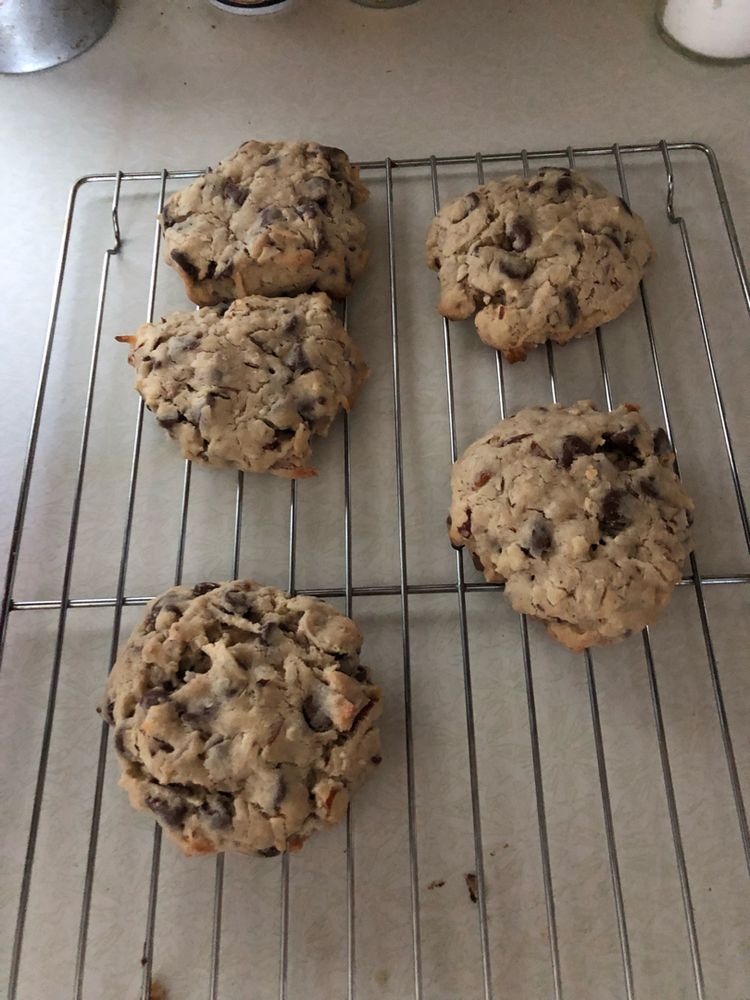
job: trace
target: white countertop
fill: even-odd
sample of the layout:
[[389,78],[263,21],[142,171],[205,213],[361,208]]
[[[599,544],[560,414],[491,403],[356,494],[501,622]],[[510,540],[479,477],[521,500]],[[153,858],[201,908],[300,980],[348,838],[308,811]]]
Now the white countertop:
[[[689,62],[658,39],[649,1],[424,0],[409,8],[376,12],[343,0],[297,0],[291,11],[269,18],[233,18],[201,0],[123,0],[112,30],[97,46],[67,65],[40,74],[0,78],[0,179],[7,198],[0,233],[0,272],[3,276],[0,384],[7,422],[0,440],[0,563],[4,566],[31,413],[68,190],[83,173],[208,166],[247,138],[308,137],[343,147],[357,160],[681,139],[703,140],[717,151],[742,245],[750,249],[750,66],[720,67]],[[539,1000],[552,995],[518,618],[503,600],[474,594],[469,601],[494,987],[496,1000]],[[412,641],[424,975],[429,1000],[473,1000],[482,993],[476,915],[462,881],[473,860],[456,595],[412,599]],[[710,1000],[745,1000],[750,971],[746,942],[750,916],[737,829],[692,587],[682,587],[653,637]],[[623,990],[585,668],[530,625],[560,933],[562,979],[568,1000],[621,1000]],[[642,645],[634,638],[595,657],[638,1000],[685,1000],[694,990]],[[69,995],[99,732],[93,713],[109,651],[112,609],[88,609],[70,614],[23,958],[20,1000]],[[386,693],[384,769],[357,802],[358,998],[402,1000],[412,989],[398,598],[358,598],[355,606]],[[414,220],[400,232],[399,260],[410,581],[452,579],[455,558],[442,540],[448,460],[440,330],[433,311],[435,280],[421,265],[422,233],[432,207],[426,179],[397,187],[399,219]],[[117,570],[135,402],[113,334],[142,321],[153,220],[153,184],[147,201],[129,189],[123,210],[128,244],[115,266],[107,312],[73,595],[111,595]],[[632,172],[633,186],[660,249],[650,289],[686,458],[684,473],[700,504],[696,532],[703,573],[748,572],[748,561],[727,524],[737,511],[726,473],[706,475],[708,457],[723,448],[712,407],[705,426],[692,405],[693,386],[710,392],[677,234],[663,216],[663,175]],[[34,496],[18,588],[21,599],[58,595],[92,325],[109,186],[81,203],[81,239],[97,251],[90,262],[74,256],[39,463],[50,494]],[[354,445],[354,585],[398,583],[382,177],[368,207],[374,261],[351,300],[353,335],[361,338],[373,374],[352,421]],[[100,858],[94,889],[86,1000],[135,1000],[152,835],[147,818],[130,813],[109,759],[105,779]],[[0,791],[0,826],[7,834],[7,893],[0,893],[0,969],[12,929],[58,616],[45,611],[16,613],[0,685],[9,787]],[[313,843],[293,862],[289,1000],[346,995],[343,829]],[[747,474],[750,428],[745,404],[747,323],[704,162],[676,194],[687,202],[742,474]],[[229,858],[225,894],[221,1000],[277,995],[278,864]],[[164,847],[154,970],[171,989],[168,1000],[207,996],[213,861],[188,864]],[[181,468],[163,435],[147,420],[127,593],[143,594],[171,579]],[[321,476],[300,491],[300,585],[341,585],[340,426],[321,448]],[[750,696],[740,651],[748,645],[747,587],[706,587],[742,781],[750,771]],[[186,578],[225,576],[235,479],[197,469],[193,479]],[[263,566],[269,582],[285,585],[287,484],[250,476],[246,485],[242,572]],[[485,428],[497,402],[493,360],[475,337],[455,334],[460,448]],[[642,387],[650,417],[657,409],[638,305],[605,338],[623,399]],[[564,394],[601,392],[593,337],[556,353]],[[507,374],[512,406],[549,391],[542,351]],[[185,304],[178,280],[162,267],[157,310]],[[672,352],[678,324],[693,345],[690,353]],[[55,460],[58,437],[72,463]],[[73,916],[58,927],[60,899]],[[138,608],[125,609],[124,627],[137,620]]]

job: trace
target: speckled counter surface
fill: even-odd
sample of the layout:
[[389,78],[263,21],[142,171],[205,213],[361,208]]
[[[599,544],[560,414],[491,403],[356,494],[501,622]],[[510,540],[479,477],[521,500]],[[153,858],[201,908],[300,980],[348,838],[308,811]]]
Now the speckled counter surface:
[[[718,153],[742,245],[750,247],[750,136],[743,124],[750,95],[750,67],[722,68],[689,63],[658,40],[649,2],[559,3],[428,0],[391,12],[366,10],[345,0],[297,0],[290,12],[267,19],[233,18],[198,0],[124,0],[111,33],[88,53],[53,72],[0,80],[1,179],[6,198],[0,242],[3,281],[1,390],[8,419],[0,441],[0,558],[6,560],[68,191],[82,173],[206,166],[247,138],[308,136],[343,147],[358,160],[680,139],[702,139]],[[353,810],[354,997],[399,1000],[415,994],[411,874],[417,875],[423,996],[432,1000],[540,1000],[554,995],[522,634],[517,617],[494,591],[466,595],[487,914],[485,985],[478,912],[463,877],[476,869],[459,605],[455,593],[429,593],[430,584],[456,582],[456,560],[443,535],[450,456],[442,325],[433,310],[437,281],[421,264],[421,243],[433,209],[429,172],[395,173],[396,248],[408,581],[424,591],[409,598],[414,767],[415,852],[409,852],[397,496],[394,458],[385,181],[381,170],[369,173],[373,262],[350,300],[349,325],[373,372],[351,419],[353,587],[389,587],[388,596],[354,596],[354,613],[366,636],[365,654],[385,688],[384,764]],[[684,585],[652,635],[653,675],[640,636],[585,659],[553,646],[536,624],[528,626],[563,996],[577,1000],[685,1000],[696,995],[695,945],[708,999],[747,1000],[750,975],[747,872],[694,588]],[[18,983],[22,1000],[75,995],[76,954],[99,749],[98,701],[112,642],[113,608],[77,608],[68,614]],[[696,499],[696,553],[706,577],[750,572],[679,235],[664,215],[665,169],[655,156],[626,160],[631,197],[651,228],[659,255],[647,286],[685,480]],[[117,335],[145,317],[158,182],[121,193],[122,252],[111,265],[71,595],[104,599],[115,593],[123,539],[136,403]],[[103,249],[108,246],[110,185],[82,189],[16,588],[16,600],[60,600]],[[58,628],[55,608],[13,612],[0,680],[0,970],[8,969]],[[131,1000],[138,998],[152,856],[152,825],[130,810],[107,758],[81,998]],[[697,153],[675,158],[677,204],[688,219],[742,484],[748,492],[750,421],[746,399],[748,323],[705,160]],[[346,831],[343,827],[310,843],[290,864],[287,985],[288,1000],[346,997],[348,976]],[[279,996],[281,877],[279,860],[226,858],[216,997],[226,1000]],[[163,845],[154,941],[154,974],[173,1000],[209,997],[216,864],[211,858],[188,862]],[[146,419],[125,592],[145,597],[174,579],[184,468],[168,440]],[[340,424],[316,453],[321,474],[298,491],[296,581],[298,588],[341,588],[345,573],[343,436]],[[746,793],[750,774],[747,585],[711,585],[703,588],[740,782]],[[202,469],[193,471],[183,568],[185,580],[225,578],[231,573],[237,477]],[[245,479],[239,571],[283,587],[288,583],[288,483],[252,476]],[[499,416],[495,358],[464,323],[451,327],[457,444],[462,449]],[[654,424],[661,415],[642,311],[638,305],[602,333],[614,399],[640,400]],[[605,397],[596,342],[591,338],[555,352],[559,398]],[[624,974],[591,707],[597,694],[632,973],[630,995]],[[550,398],[546,353],[504,372],[508,409]],[[667,748],[696,924],[693,938],[686,920],[663,776]],[[186,305],[178,277],[160,268],[156,312]],[[474,182],[469,168],[440,170],[443,198]],[[614,163],[602,156],[589,164],[598,177],[616,186]],[[653,710],[654,678],[661,698],[666,741],[660,745]],[[123,631],[140,613],[126,607]]]

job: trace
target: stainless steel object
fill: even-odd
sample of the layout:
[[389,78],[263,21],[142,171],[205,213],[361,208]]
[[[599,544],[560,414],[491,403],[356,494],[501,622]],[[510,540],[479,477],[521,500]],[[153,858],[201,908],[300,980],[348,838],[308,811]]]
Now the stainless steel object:
[[[700,279],[705,253],[726,255],[719,297],[736,302],[737,336],[745,337],[750,286],[717,158],[699,142],[652,143],[377,161],[361,164],[382,240],[348,307],[354,325],[373,315],[382,348],[375,368],[376,337],[362,340],[376,380],[387,383],[364,434],[358,409],[343,422],[340,453],[319,483],[291,484],[284,523],[257,491],[287,486],[240,475],[228,478],[175,461],[170,494],[157,482],[157,526],[144,536],[140,496],[160,473],[152,434],[119,355],[106,371],[109,334],[122,331],[122,310],[139,292],[131,269],[141,263],[146,319],[154,317],[164,284],[159,231],[153,219],[170,187],[199,176],[199,170],[96,174],[79,179],[71,193],[0,612],[3,697],[27,712],[20,688],[31,677],[36,714],[6,745],[15,762],[33,761],[26,799],[12,799],[21,848],[16,850],[18,907],[11,907],[9,1000],[61,994],[76,998],[131,995],[134,966],[146,1000],[173,944],[179,950],[167,968],[174,977],[187,965],[187,985],[174,995],[215,1000],[244,995],[246,983],[233,967],[248,954],[257,996],[399,998],[618,996],[628,999],[739,996],[747,983],[745,906],[750,840],[738,762],[747,759],[746,650],[737,634],[747,616],[749,527],[737,453],[745,454],[734,408],[725,401],[718,377],[731,344],[712,320],[712,289]],[[275,532],[286,564],[265,560],[263,571],[293,591],[317,594],[368,617],[368,636],[382,613],[396,665],[388,691],[392,756],[402,747],[401,769],[354,801],[341,842],[321,834],[318,847],[331,851],[327,868],[309,853],[268,861],[226,858],[192,864],[162,852],[160,828],[144,843],[143,824],[117,797],[105,730],[83,729],[129,619],[148,599],[131,578],[144,546],[155,548],[159,584],[182,579],[197,527],[217,550],[225,526],[221,573],[236,576],[262,558],[264,539]],[[653,384],[653,408],[689,468],[693,449],[684,409],[716,427],[711,475],[727,483],[721,514],[704,506],[695,528],[713,517],[710,544],[700,543],[674,600],[675,627],[692,638],[678,654],[664,641],[663,621],[623,645],[576,656],[536,637],[536,628],[493,601],[489,621],[480,611],[496,589],[479,580],[461,552],[441,563],[447,542],[439,534],[431,541],[425,570],[411,541],[423,511],[413,506],[421,439],[410,398],[429,368],[441,376],[447,407],[439,413],[445,466],[457,455],[468,405],[482,383],[489,422],[535,385],[534,403],[569,392],[570,379],[585,379],[581,391],[611,406],[632,378],[640,393]],[[644,283],[626,334],[597,334],[561,350],[549,345],[518,367],[476,343],[468,382],[458,361],[466,335],[434,314],[435,281],[421,263],[423,231],[441,199],[484,180],[486,173],[517,171],[552,162],[605,172],[626,200],[653,193],[648,225],[659,234],[661,270]],[[110,584],[105,591],[90,585],[91,567],[108,553],[89,511],[94,455],[110,462],[115,389],[126,383],[133,418],[124,448],[131,461],[118,490],[108,489],[105,517],[117,521]],[[364,447],[374,440],[394,473],[390,507],[376,505],[377,545],[394,549],[393,573],[376,579],[358,538]],[[81,245],[104,251],[89,269],[90,361],[73,389],[56,389],[56,376],[85,345],[80,305],[66,317],[66,297],[81,288]],[[431,798],[444,786],[466,821],[436,863],[432,845],[441,827],[424,825]],[[561,782],[586,754],[591,766],[576,773],[574,815],[590,814],[598,835],[582,846],[567,824],[560,830]],[[70,685],[92,678],[72,743],[88,766],[60,789],[60,768],[73,699]],[[477,906],[461,890],[443,905],[434,879],[456,854],[477,876]],[[40,562],[39,521],[60,549],[61,584],[28,585],[28,565]],[[73,432],[64,455],[71,489],[45,479],[44,448],[59,441],[61,406]],[[537,898],[536,926],[521,939],[542,964],[524,967],[507,948],[530,894]],[[502,777],[509,723],[523,733],[528,754],[520,782],[507,788]],[[377,826],[376,849],[363,850],[370,827],[357,819],[395,780],[400,798]],[[529,798],[523,862],[499,863],[517,850],[503,825],[522,796]],[[339,574],[321,585],[304,557],[334,543],[340,539]],[[330,536],[307,539],[311,505],[340,507]],[[432,748],[451,768],[423,752],[425,734],[448,710],[461,720]],[[52,993],[32,977],[55,938],[62,943]],[[425,716],[425,695],[454,671],[456,699]],[[560,744],[551,743],[550,724],[564,714],[574,686],[582,708]],[[597,876],[571,913],[580,856],[597,855]],[[336,948],[307,950],[300,928],[310,913],[307,932],[317,942],[325,924],[337,920]],[[513,706],[498,720],[485,706],[505,676]],[[439,961],[460,933],[462,989]],[[622,760],[622,735],[643,724],[639,761]],[[26,642],[49,623],[49,654],[30,663]],[[447,618],[435,659],[425,662],[420,643]],[[390,987],[379,976],[376,936],[387,940]],[[55,802],[79,801],[62,839]],[[682,176],[690,180],[684,216],[674,207]],[[397,927],[381,915],[394,893],[400,903]],[[418,231],[408,255],[400,238],[409,217]],[[79,913],[78,931],[64,933],[59,912]],[[77,833],[76,863],[61,863],[60,854]],[[101,223],[97,241],[82,241],[95,211]],[[696,847],[696,830],[708,818],[711,844]],[[675,285],[682,323],[661,293]],[[629,891],[635,872],[647,871],[644,894]],[[711,918],[729,905],[731,918],[716,933]],[[613,962],[598,964],[605,936],[615,950]],[[180,944],[195,926],[204,950]],[[513,993],[502,983],[510,976],[529,976]],[[414,366],[414,337],[430,335]],[[122,241],[119,220],[124,202],[130,231]],[[392,865],[400,865],[397,883],[382,885]],[[427,299],[414,299],[420,280],[430,283]],[[684,351],[685,324],[692,326],[692,353]],[[684,729],[700,709],[702,729]],[[698,211],[700,180],[710,201]],[[49,880],[60,879],[51,908]],[[123,866],[120,893],[111,883]],[[623,355],[627,338],[638,354]]]
[[0,73],[27,73],[52,67],[68,61],[84,52],[107,32],[115,15],[117,0],[1,0],[0,5]]

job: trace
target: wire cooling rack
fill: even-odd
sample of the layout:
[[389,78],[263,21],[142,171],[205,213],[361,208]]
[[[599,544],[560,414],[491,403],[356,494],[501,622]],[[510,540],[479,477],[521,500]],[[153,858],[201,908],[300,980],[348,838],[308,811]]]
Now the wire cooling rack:
[[[750,457],[746,350],[750,287],[721,173],[713,151],[699,142],[664,142],[370,162],[361,165],[369,187],[373,258],[344,315],[374,371],[361,403],[316,450],[319,479],[301,484],[190,468],[144,414],[114,335],[184,303],[179,283],[162,263],[156,214],[169,190],[200,174],[194,170],[101,174],[80,178],[70,195],[31,430],[12,534],[0,625],[3,801],[2,966],[8,969],[8,998],[150,998],[164,989],[169,999],[294,997],[541,998],[746,999],[750,994],[750,838],[743,792],[749,768],[750,685],[747,674],[750,527],[743,492]],[[296,857],[182,860],[117,789],[106,733],[93,711],[119,643],[150,596],[174,582],[241,575],[331,599],[359,620],[368,638],[365,649],[385,690],[384,765],[353,803],[343,827],[315,839]],[[657,625],[615,647],[576,656],[548,641],[538,625],[518,617],[445,540],[450,460],[507,411],[553,399],[640,400],[649,419],[663,424],[676,444],[683,477],[697,501],[696,549],[672,604]],[[478,341],[469,324],[448,323],[434,312],[437,284],[421,263],[423,233],[440,202],[489,177],[545,163],[581,164],[622,194],[647,220],[659,252],[636,305],[603,331],[561,349],[548,345],[512,368]]]

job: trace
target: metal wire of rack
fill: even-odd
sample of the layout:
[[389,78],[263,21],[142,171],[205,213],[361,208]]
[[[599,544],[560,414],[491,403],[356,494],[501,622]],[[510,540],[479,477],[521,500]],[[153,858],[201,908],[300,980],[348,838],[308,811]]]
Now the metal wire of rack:
[[[56,612],[57,624],[10,955],[8,999],[21,998],[21,964],[34,961],[23,947],[45,795],[69,612],[78,609],[114,609],[109,638],[109,665],[115,660],[126,608],[145,604],[149,597],[127,592],[144,423],[144,403],[138,400],[116,585],[108,596],[75,596],[73,579],[88,459],[104,317],[112,262],[123,250],[120,211],[123,188],[147,182],[158,183],[157,210],[163,205],[168,182],[194,179],[199,170],[93,174],[79,179],[70,193],[41,369],[13,529],[0,620],[0,658],[11,621],[22,612]],[[674,155],[690,153],[704,159],[709,168],[744,307],[750,315],[750,286],[719,165],[713,150],[700,142],[658,142],[652,143],[375,161],[360,164],[366,176],[384,184],[391,383],[398,578],[388,583],[355,585],[353,569],[351,418],[344,416],[341,475],[343,484],[343,580],[338,586],[299,588],[297,571],[298,485],[291,483],[288,512],[288,590],[342,599],[347,615],[355,609],[355,598],[397,597],[403,686],[405,817],[409,881],[411,990],[415,998],[451,996],[425,981],[423,951],[425,936],[420,872],[411,600],[420,595],[451,595],[455,597],[463,688],[472,849],[477,888],[476,921],[480,961],[479,994],[488,1000],[500,994],[492,967],[500,944],[493,934],[486,877],[487,843],[478,759],[475,690],[467,597],[499,589],[466,576],[462,552],[456,552],[454,578],[437,583],[410,580],[402,382],[403,346],[399,306],[395,190],[398,177],[426,170],[434,212],[440,207],[440,172],[456,167],[474,170],[476,182],[484,183],[486,167],[518,163],[527,174],[531,162],[606,158],[616,171],[623,199],[630,200],[625,164],[649,156],[661,159],[668,221],[679,233],[724,452],[745,545],[750,551],[750,527],[729,409],[725,402],[688,223],[675,209]],[[16,599],[14,592],[32,481],[79,193],[88,185],[111,186],[112,245],[102,255],[93,338],[59,597]],[[560,937],[531,642],[526,617],[518,618],[549,965],[549,989],[524,995],[566,997],[564,953]],[[607,859],[622,979],[606,996],[653,997],[649,982],[636,978],[616,828],[594,653],[583,656]],[[641,642],[690,960],[692,992],[700,1000],[708,997],[692,882],[684,842],[651,631],[645,629]],[[748,572],[702,574],[695,552],[681,586],[692,589],[745,869],[750,875],[750,834],[736,751],[706,599],[706,588],[734,588],[750,583]],[[80,999],[91,994],[86,978],[108,746],[106,726],[102,723],[80,896],[73,983],[59,983],[59,994]],[[342,990],[349,1000],[369,995],[358,972],[355,831],[356,800],[347,814],[345,836],[346,966]],[[140,991],[142,1000],[151,998],[161,861],[161,830],[155,824],[151,846]],[[215,858],[207,988],[196,987],[195,996],[224,997],[221,958],[226,858]],[[278,976],[276,992],[280,1000],[292,997],[290,945],[291,894],[294,864],[287,854],[280,859]],[[641,286],[640,303],[662,422],[680,454],[680,442],[671,414],[662,356],[647,285]],[[459,454],[454,358],[455,324],[440,321],[449,439],[445,462]],[[183,579],[191,487],[191,463],[184,462],[173,583]],[[225,571],[233,577],[239,576],[246,477],[236,474],[231,554]],[[156,224],[153,235],[145,319],[155,316],[161,237]],[[615,405],[605,339],[597,329],[594,339],[603,395],[608,408]],[[498,417],[507,413],[506,371],[499,353],[494,358]],[[552,401],[559,400],[556,349],[546,344],[547,380]],[[307,995],[318,996],[313,985]]]

